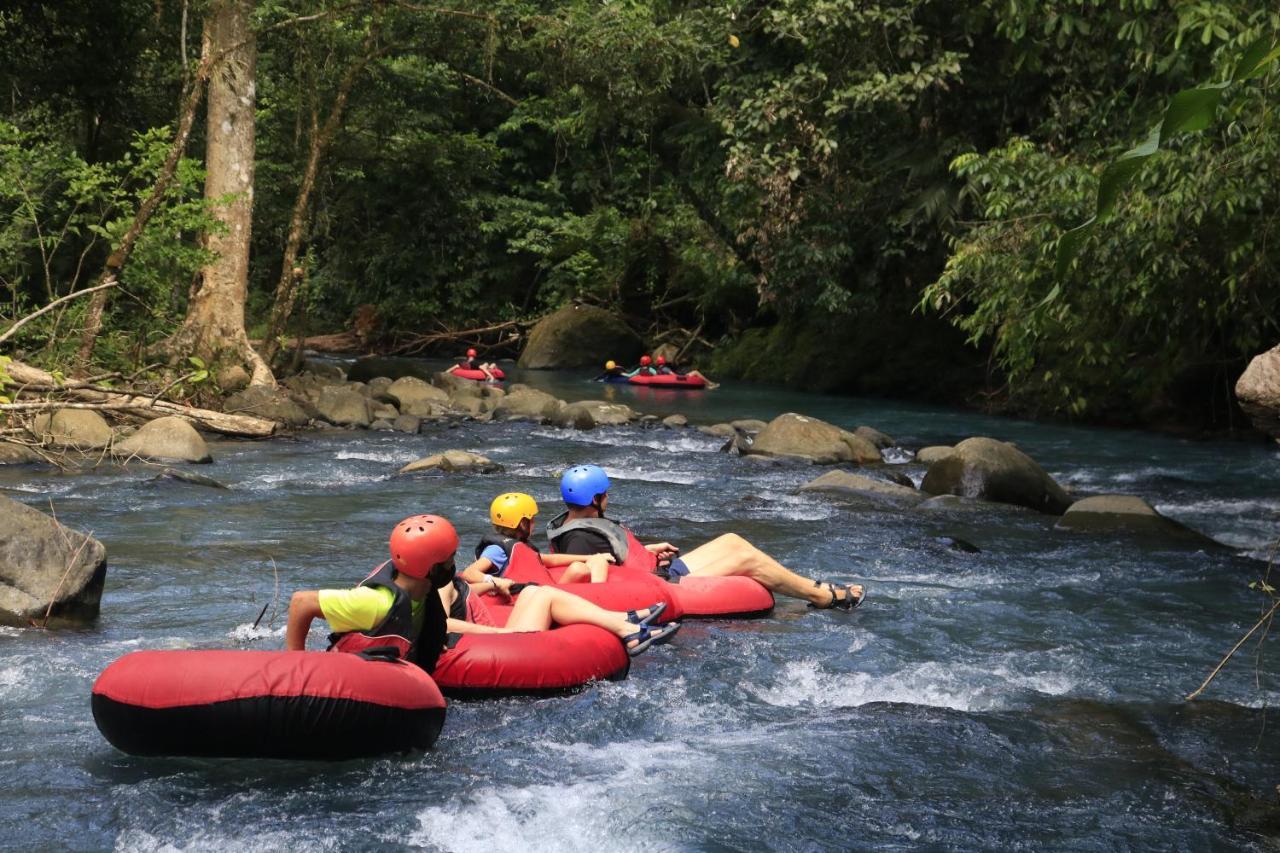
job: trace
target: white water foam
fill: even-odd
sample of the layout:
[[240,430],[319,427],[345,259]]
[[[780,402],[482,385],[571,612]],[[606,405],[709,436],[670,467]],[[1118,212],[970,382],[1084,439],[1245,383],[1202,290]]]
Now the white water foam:
[[668,431],[602,430],[581,431],[570,429],[543,429],[533,431],[531,435],[555,440],[622,448],[642,448],[674,453],[716,453],[726,440],[689,431],[677,432]]
[[208,832],[193,833],[190,837],[174,841],[164,839],[143,830],[132,829],[124,831],[117,837],[114,850],[118,853],[196,853],[222,853],[227,850],[258,852],[287,850],[296,849],[300,846],[317,850],[337,850],[341,847],[335,840],[311,837],[301,846],[296,833],[291,831],[257,832],[249,836],[239,837]]
[[236,626],[228,632],[228,638],[237,643],[249,643],[264,639],[284,637],[287,626],[283,625],[275,629],[260,625],[256,627],[251,623],[245,623]]
[[333,458],[337,460],[357,460],[402,465],[421,457],[411,451],[397,450],[376,451],[366,450],[355,451],[351,450],[341,450],[334,454]]

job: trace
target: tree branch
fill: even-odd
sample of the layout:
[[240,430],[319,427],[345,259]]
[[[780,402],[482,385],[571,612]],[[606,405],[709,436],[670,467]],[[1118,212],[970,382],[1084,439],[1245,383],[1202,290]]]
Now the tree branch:
[[0,343],[3,343],[14,335],[21,327],[59,305],[81,296],[117,286],[119,282],[114,280],[103,284],[70,293],[51,302],[42,308],[17,321],[0,336]]

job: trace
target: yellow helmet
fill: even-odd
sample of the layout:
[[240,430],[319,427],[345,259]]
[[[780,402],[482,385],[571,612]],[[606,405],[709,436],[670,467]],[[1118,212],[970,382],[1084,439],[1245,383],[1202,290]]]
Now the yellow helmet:
[[608,360],[605,364],[605,370],[614,370],[617,366],[616,362],[612,360]]
[[495,498],[492,502],[490,508],[490,517],[493,524],[506,528],[516,528],[527,518],[531,519],[538,514],[538,507],[535,501],[531,496],[521,493],[505,493]]

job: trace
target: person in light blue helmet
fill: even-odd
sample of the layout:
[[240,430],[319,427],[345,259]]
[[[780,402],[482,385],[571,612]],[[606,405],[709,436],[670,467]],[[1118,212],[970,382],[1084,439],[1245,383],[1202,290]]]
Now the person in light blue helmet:
[[862,585],[838,586],[832,583],[806,578],[790,570],[737,534],[725,534],[682,555],[679,549],[667,542],[643,544],[622,524],[605,516],[611,483],[605,470],[595,465],[578,465],[565,471],[561,479],[561,495],[569,509],[548,523],[547,534],[553,552],[569,555],[611,554],[618,565],[658,572],[665,577],[688,575],[715,577],[739,575],[751,577],[773,593],[806,600],[812,608],[852,610],[863,602],[865,591]]

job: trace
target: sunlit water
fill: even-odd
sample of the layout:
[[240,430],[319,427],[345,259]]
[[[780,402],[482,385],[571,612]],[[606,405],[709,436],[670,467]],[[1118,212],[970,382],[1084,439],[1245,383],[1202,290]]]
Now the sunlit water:
[[[324,849],[420,847],[455,850],[586,850],[945,848],[1201,849],[1275,845],[1280,829],[1273,805],[1280,771],[1273,706],[1280,698],[1275,662],[1256,670],[1251,644],[1197,703],[1182,701],[1258,616],[1262,597],[1248,589],[1280,527],[1280,453],[1261,445],[1193,443],[1139,433],[1054,427],[904,405],[743,387],[685,396],[589,385],[570,373],[533,377],[561,397],[612,396],[649,412],[685,411],[697,423],[799,410],[848,426],[875,425],[910,449],[984,433],[1016,442],[1076,493],[1131,492],[1231,547],[1220,549],[1054,531],[1053,519],[1007,507],[947,513],[893,510],[795,494],[815,468],[750,461],[716,452],[721,441],[694,432],[620,428],[584,433],[526,424],[434,426],[424,435],[323,432],[294,441],[213,443],[216,464],[199,469],[232,487],[227,491],[153,481],[146,465],[66,476],[32,468],[0,470],[0,489],[103,539],[111,560],[101,618],[92,629],[48,633],[0,628],[0,820],[5,846],[99,849]],[[500,490],[531,491],[551,516],[559,470],[581,460],[603,464],[615,480],[611,508],[643,534],[690,546],[735,529],[805,574],[868,584],[869,602],[854,614],[817,612],[784,600],[768,620],[688,623],[675,642],[638,658],[629,679],[558,699],[453,703],[440,742],[431,754],[337,764],[130,758],[101,739],[88,709],[91,681],[115,657],[140,648],[280,647],[286,598],[292,589],[351,584],[382,557],[391,523],[411,512],[441,512],[456,521],[468,551],[485,528],[485,507]],[[450,446],[484,452],[507,467],[504,475],[393,476],[399,465]],[[949,550],[939,536],[960,536],[983,549],[978,555]],[[898,468],[919,480],[924,468],[908,463]],[[270,601],[263,628],[249,626]]]

